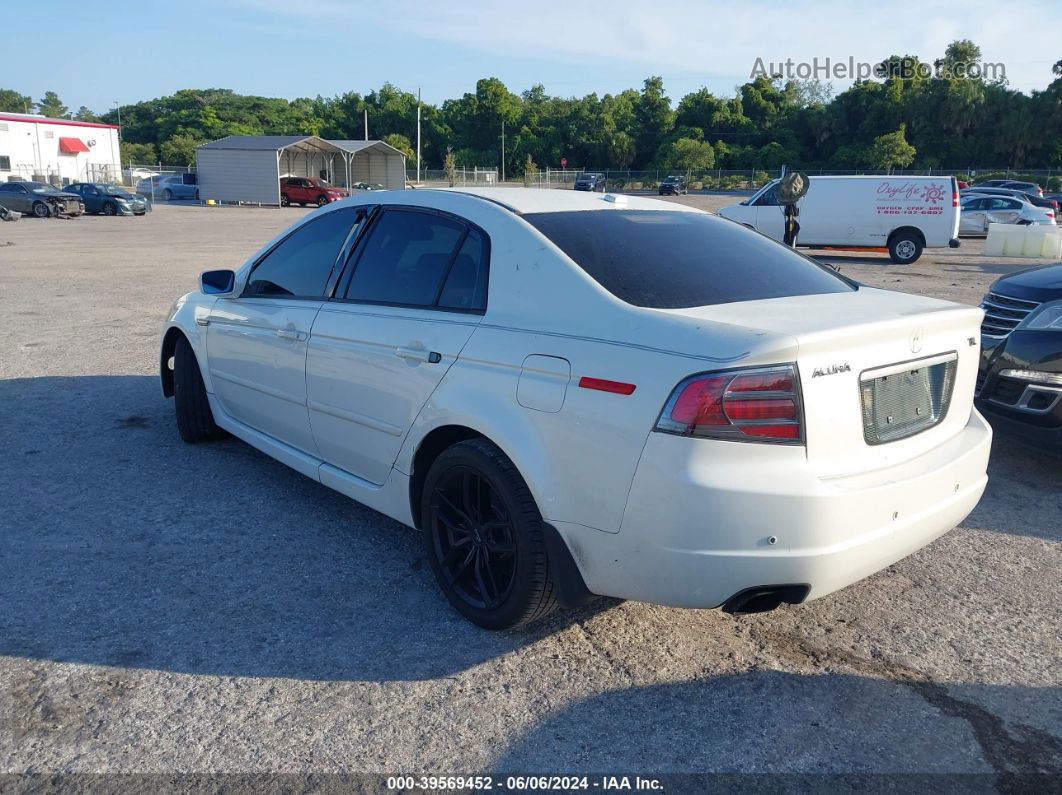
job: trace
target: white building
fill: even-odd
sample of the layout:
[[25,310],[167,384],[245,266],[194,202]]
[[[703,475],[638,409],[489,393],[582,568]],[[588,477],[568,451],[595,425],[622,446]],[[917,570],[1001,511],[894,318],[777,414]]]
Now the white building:
[[118,126],[50,118],[44,116],[12,113],[0,113],[0,182],[16,179],[46,181],[62,184],[78,181],[118,181],[121,175]]

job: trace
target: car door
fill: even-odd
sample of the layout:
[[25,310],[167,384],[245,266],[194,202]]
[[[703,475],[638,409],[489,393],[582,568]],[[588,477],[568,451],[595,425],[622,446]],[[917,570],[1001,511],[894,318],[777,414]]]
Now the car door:
[[101,211],[103,202],[101,194],[98,188],[94,185],[82,184],[78,192],[86,206],[86,211],[95,213]]
[[24,185],[16,183],[10,183],[3,186],[6,190],[3,194],[5,207],[10,210],[13,210],[25,214],[32,213],[33,195]]
[[485,233],[461,219],[419,207],[385,207],[374,217],[341,279],[335,298],[324,305],[314,322],[307,357],[306,382],[311,429],[322,458],[328,463],[372,483],[381,485],[387,478],[412,423],[481,320],[486,307],[490,243]]
[[1000,197],[994,197],[986,200],[988,204],[987,211],[987,223],[997,223],[1012,224],[1017,222],[1021,215],[1022,204],[1019,200]]
[[774,185],[757,198],[756,205],[756,217],[755,228],[760,232],[777,240],[783,240],[785,231],[785,222],[784,209],[779,203],[777,197],[777,185]]
[[16,197],[15,185],[10,183],[5,184],[0,184],[0,205],[7,209],[21,212],[17,206],[18,200]]
[[307,180],[300,178],[291,179],[291,191],[290,195],[293,202],[300,203],[306,203],[310,201],[308,197],[309,190]]
[[344,208],[314,217],[296,229],[256,261],[239,298],[219,298],[212,307],[207,320],[208,365],[215,396],[225,412],[234,419],[309,454],[316,455],[306,407],[305,364],[307,343],[314,318],[320,309],[337,261],[349,243],[359,213],[353,208]]
[[974,198],[966,201],[962,204],[960,215],[960,234],[983,234],[986,229],[986,223],[985,203],[990,200],[982,198]]

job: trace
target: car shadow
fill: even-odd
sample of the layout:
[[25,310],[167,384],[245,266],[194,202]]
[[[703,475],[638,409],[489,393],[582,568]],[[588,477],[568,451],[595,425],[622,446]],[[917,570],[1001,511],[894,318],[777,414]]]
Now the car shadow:
[[[1062,745],[1053,713],[1062,697],[1062,688],[975,684],[941,684],[886,665],[861,673],[804,674],[765,670],[609,691],[563,708],[541,720],[511,744],[492,767],[497,774],[584,772],[653,774],[700,773],[756,774],[706,781],[673,781],[666,791],[707,791],[712,783],[726,791],[808,792],[821,791],[902,791],[950,791],[1011,791],[1015,785],[1036,783],[1021,776],[1039,776],[1045,785],[1062,770]],[[976,774],[964,780],[882,780],[881,774]],[[857,774],[879,774],[876,780],[857,776],[847,781],[822,775],[839,771]]]
[[437,588],[415,532],[285,467],[236,439],[190,446],[178,439],[171,402],[162,398],[157,378],[145,376],[83,376],[0,380],[0,450],[0,503],[3,507],[0,555],[0,655],[202,674],[329,680],[415,680],[447,676],[532,643],[570,623],[611,606],[606,599],[525,632],[491,633],[473,626],[452,610]]

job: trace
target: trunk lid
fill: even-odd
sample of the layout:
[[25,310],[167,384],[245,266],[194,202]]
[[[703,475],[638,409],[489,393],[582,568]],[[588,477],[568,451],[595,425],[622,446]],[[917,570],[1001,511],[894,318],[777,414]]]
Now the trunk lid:
[[892,466],[917,457],[963,430],[971,411],[979,354],[982,310],[945,301],[865,287],[849,293],[780,298],[669,311],[692,319],[737,325],[771,336],[792,338],[801,385],[807,459],[821,478],[839,477]]

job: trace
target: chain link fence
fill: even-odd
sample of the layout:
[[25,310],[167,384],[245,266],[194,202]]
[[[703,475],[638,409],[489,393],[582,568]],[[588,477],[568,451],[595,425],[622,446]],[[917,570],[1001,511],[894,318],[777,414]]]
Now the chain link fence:
[[[773,168],[690,170],[629,170],[577,168],[559,169],[546,168],[510,177],[503,183],[497,182],[497,170],[479,169],[459,169],[455,186],[503,184],[508,187],[554,188],[571,189],[579,174],[597,173],[605,175],[607,190],[621,191],[656,190],[664,179],[671,175],[684,176],[690,190],[732,191],[755,190],[781,175],[783,169]],[[1036,181],[1047,190],[1062,190],[1062,168],[1014,169],[988,167],[957,169],[894,169],[890,176],[954,176],[960,180],[972,183],[995,178]],[[798,169],[811,176],[880,175],[882,171],[873,169],[812,169]],[[449,185],[444,170],[421,170],[421,183],[427,186],[436,187]],[[409,181],[415,182],[417,172],[409,171]]]

